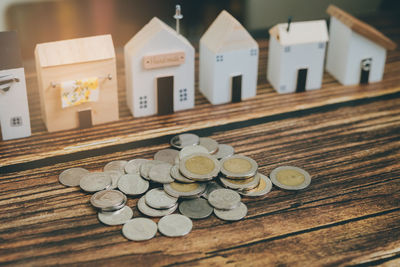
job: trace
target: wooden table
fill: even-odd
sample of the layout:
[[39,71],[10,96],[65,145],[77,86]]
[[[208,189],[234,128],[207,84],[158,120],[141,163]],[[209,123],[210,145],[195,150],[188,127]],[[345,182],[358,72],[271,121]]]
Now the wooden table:
[[[74,130],[47,134],[40,118],[35,74],[32,61],[26,63],[33,131],[32,137],[11,141],[0,141],[0,265],[34,265],[38,266],[59,264],[88,265],[218,265],[226,264],[238,266],[301,265],[396,264],[400,263],[400,50],[389,53],[383,82],[362,86],[341,87],[329,74],[325,74],[323,88],[316,91],[297,94],[278,95],[265,80],[265,68],[267,56],[267,42],[261,39],[260,68],[258,95],[254,99],[240,103],[212,106],[196,91],[196,109],[170,115],[133,119],[125,105],[124,82],[121,53],[118,60],[120,97],[120,121],[82,131]],[[168,238],[159,234],[152,240],[140,243],[127,241],[121,234],[121,226],[105,226],[98,222],[95,210],[89,204],[90,195],[75,188],[67,188],[58,183],[58,173],[67,168],[81,166],[93,171],[100,170],[107,162],[118,159],[151,158],[156,151],[168,147],[168,141],[175,134],[188,131],[211,137],[222,143],[233,145],[237,153],[252,157],[258,162],[260,172],[268,175],[275,168],[282,165],[294,165],[306,169],[312,176],[311,186],[302,192],[289,192],[275,188],[263,198],[242,198],[248,208],[248,215],[238,223],[221,221],[213,215],[207,219],[195,221],[191,234],[181,238]],[[399,24],[384,25],[387,32],[399,40]],[[128,205],[133,208],[135,217],[140,216],[136,206],[138,198],[129,198]]]

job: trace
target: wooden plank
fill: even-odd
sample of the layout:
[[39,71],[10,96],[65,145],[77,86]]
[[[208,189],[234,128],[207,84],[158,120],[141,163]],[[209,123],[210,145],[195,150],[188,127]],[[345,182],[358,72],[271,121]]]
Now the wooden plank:
[[179,52],[154,55],[144,56],[143,59],[143,67],[146,69],[150,69],[161,68],[169,66],[177,66],[183,64],[185,61],[185,54],[183,51],[179,51]]

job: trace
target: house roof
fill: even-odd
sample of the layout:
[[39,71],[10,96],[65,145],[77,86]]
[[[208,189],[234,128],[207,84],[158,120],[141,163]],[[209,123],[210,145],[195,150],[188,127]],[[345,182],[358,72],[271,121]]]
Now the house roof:
[[36,51],[40,66],[45,67],[58,66],[62,65],[88,62],[102,60],[110,59],[115,57],[115,53],[111,35],[100,35],[96,36],[81,38],[38,44],[36,47]]
[[287,27],[288,23],[284,23],[278,24],[273,27],[269,30],[270,35],[275,37],[279,42],[281,44],[285,46],[300,44],[322,42],[327,42],[329,37],[325,20],[317,20],[313,21],[297,22],[292,22],[290,25],[289,31],[287,31]]
[[243,26],[231,15],[227,11],[223,10],[214,21],[201,38],[200,42],[204,44],[211,50],[216,53],[223,51],[228,51],[249,48],[257,48],[258,44]]
[[133,54],[137,52],[144,46],[157,34],[162,31],[169,33],[172,36],[176,38],[186,45],[192,47],[190,43],[183,35],[179,34],[172,28],[156,17],[154,17],[134,36],[131,38],[125,46],[125,50],[129,50]]
[[385,48],[389,50],[394,50],[398,44],[395,43],[383,34],[373,27],[358,19],[341,9],[333,5],[329,5],[327,12],[330,15],[336,18],[355,32],[359,34]]
[[20,47],[18,37],[16,32],[12,31],[5,32],[0,32],[0,70],[12,69],[16,68],[20,68],[24,65],[22,63]]

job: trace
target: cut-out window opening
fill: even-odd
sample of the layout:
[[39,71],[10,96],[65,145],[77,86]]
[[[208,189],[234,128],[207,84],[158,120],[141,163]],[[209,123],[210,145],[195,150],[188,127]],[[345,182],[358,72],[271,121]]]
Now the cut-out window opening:
[[290,46],[287,46],[284,48],[284,52],[290,52],[291,50]]
[[11,127],[17,127],[22,126],[22,117],[18,116],[19,117],[13,117],[10,119],[10,123]]
[[217,63],[218,62],[222,62],[223,60],[223,55],[217,55],[216,58]]
[[319,43],[318,46],[319,49],[324,49],[325,47],[325,43]]
[[139,99],[139,108],[142,109],[146,109],[147,107],[147,96],[140,96]]
[[252,56],[256,56],[257,54],[257,49],[251,49],[250,52],[251,57]]
[[179,89],[179,98],[180,102],[187,101],[187,88],[182,88],[184,89]]

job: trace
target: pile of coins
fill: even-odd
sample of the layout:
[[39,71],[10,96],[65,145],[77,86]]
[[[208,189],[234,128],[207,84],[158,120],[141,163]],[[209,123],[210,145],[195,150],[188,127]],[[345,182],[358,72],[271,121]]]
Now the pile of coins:
[[[163,235],[173,237],[186,235],[191,231],[193,224],[191,219],[204,219],[214,213],[218,218],[228,221],[236,221],[245,217],[247,213],[247,207],[241,200],[241,196],[252,197],[262,196],[271,191],[273,185],[288,190],[300,190],[305,188],[311,183],[311,177],[307,172],[299,168],[290,166],[282,166],[275,169],[270,174],[271,180],[266,176],[258,172],[258,164],[251,158],[235,154],[232,146],[221,144],[210,138],[201,138],[194,134],[187,133],[173,137],[170,142],[172,148],[160,150],[154,156],[154,160],[140,159],[113,161],[105,165],[102,172],[90,172],[83,168],[74,168],[63,171],[59,177],[59,181],[66,186],[78,186],[86,192],[94,193],[90,200],[91,205],[98,210],[98,220],[106,225],[123,225],[122,233],[127,239],[137,241],[152,239],[158,231]],[[140,213],[149,217],[162,217],[157,224],[153,220],[144,217],[132,218],[133,212],[131,208],[126,205],[127,196],[141,196],[136,204]],[[177,209],[181,214],[173,214]]]

